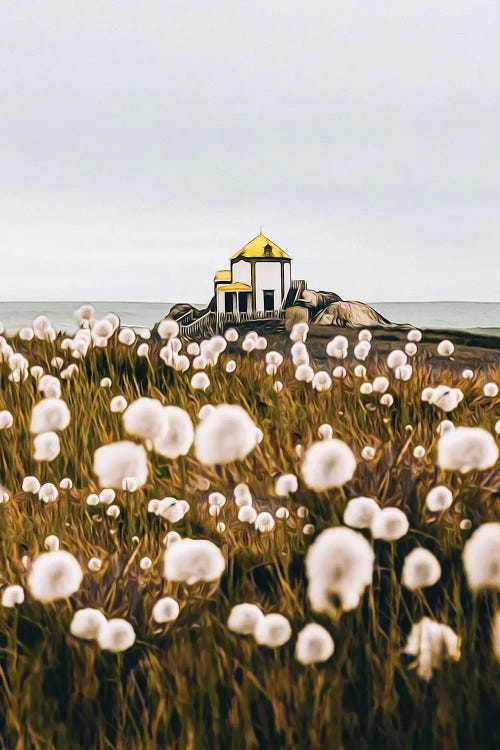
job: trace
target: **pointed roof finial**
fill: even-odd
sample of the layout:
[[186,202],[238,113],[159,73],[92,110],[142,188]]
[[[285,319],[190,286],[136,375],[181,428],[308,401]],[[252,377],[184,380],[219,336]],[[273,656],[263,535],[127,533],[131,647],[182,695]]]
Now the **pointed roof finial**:
[[262,234],[263,234],[263,225],[259,225],[259,233]]

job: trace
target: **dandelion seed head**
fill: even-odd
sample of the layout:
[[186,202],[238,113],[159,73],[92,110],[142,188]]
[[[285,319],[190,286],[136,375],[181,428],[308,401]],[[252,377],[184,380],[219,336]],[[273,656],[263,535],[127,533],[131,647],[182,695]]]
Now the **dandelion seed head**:
[[147,456],[143,446],[127,441],[121,441],[102,446],[94,452],[94,473],[98,476],[100,487],[111,488],[121,488],[123,480],[130,477],[134,477],[138,486],[142,486],[146,483],[148,476]]
[[411,590],[415,590],[426,587],[433,586],[441,578],[441,567],[439,562],[435,556],[428,550],[420,547],[416,547],[405,558],[402,573],[402,584]]
[[107,650],[115,653],[122,652],[130,648],[136,640],[136,636],[132,625],[125,620],[120,618],[112,618],[103,625],[98,631],[97,638],[99,645],[103,650]]
[[175,621],[179,617],[180,608],[178,602],[171,597],[167,596],[158,600],[153,607],[152,614],[153,620],[158,623],[162,624]]
[[468,584],[473,591],[488,589],[500,590],[500,523],[496,522],[483,523],[477,528],[465,544],[463,552],[463,561]]
[[442,512],[448,509],[453,504],[453,495],[450,489],[445,486],[440,485],[432,488],[428,493],[425,500],[427,508],[432,512]]
[[438,443],[437,462],[438,466],[444,469],[466,473],[473,470],[484,470],[494,465],[498,459],[499,453],[498,448],[492,435],[482,428],[460,426],[448,431],[440,437]]
[[59,495],[57,487],[51,483],[44,483],[40,488],[38,492],[39,497],[42,501],[46,503],[50,503],[56,501]]
[[374,516],[371,528],[372,536],[376,539],[381,539],[385,541],[395,541],[405,536],[409,529],[409,522],[407,517],[403,511],[396,507],[384,507],[379,513]]
[[256,426],[246,411],[239,405],[222,404],[216,407],[196,428],[194,443],[196,457],[202,463],[207,465],[224,464],[243,459],[255,448],[257,441]]
[[254,636],[257,643],[271,648],[278,648],[287,643],[291,636],[291,626],[288,620],[282,614],[269,614],[257,620],[254,631]]
[[446,357],[451,356],[454,352],[455,347],[451,341],[445,339],[440,342],[437,347],[437,351],[440,356]]
[[378,503],[374,498],[361,496],[349,500],[343,515],[343,521],[347,526],[358,529],[371,528],[375,516],[380,510]]
[[49,462],[55,459],[60,454],[60,442],[57,433],[50,431],[35,436],[34,441],[34,459],[38,461],[44,461]]
[[23,479],[22,488],[23,492],[28,493],[34,494],[38,494],[41,486],[39,481],[36,477],[32,476],[28,476]]
[[275,486],[275,493],[280,497],[285,497],[292,493],[296,492],[298,488],[298,480],[295,474],[283,474],[276,479]]
[[306,451],[302,465],[302,475],[305,482],[310,488],[320,491],[343,485],[351,479],[356,467],[356,460],[349,446],[339,440],[332,439],[313,443]]
[[25,598],[24,592],[23,588],[19,585],[7,585],[2,591],[1,603],[3,607],[12,608],[23,603]]
[[59,550],[40,553],[33,561],[28,578],[28,586],[33,597],[44,603],[71,596],[79,589],[83,576],[82,570],[76,558],[70,552]]
[[70,631],[72,635],[84,640],[93,640],[97,639],[100,629],[108,623],[105,616],[100,610],[93,608],[86,608],[76,611],[70,625]]
[[165,553],[164,576],[167,580],[182,582],[192,585],[198,582],[207,582],[219,580],[225,569],[225,560],[219,548],[209,540],[184,538],[179,540],[174,544],[168,546]]
[[434,670],[441,668],[444,660],[449,659],[457,662],[460,657],[460,640],[449,626],[436,622],[424,616],[418,623],[413,625],[405,649],[405,653],[416,657],[416,663],[417,673],[420,678],[429,681],[432,677]]
[[334,641],[326,629],[322,626],[316,623],[308,623],[298,634],[295,651],[295,659],[306,666],[314,663],[321,663],[326,661],[334,654]]
[[255,631],[258,622],[264,618],[264,614],[258,605],[250,603],[242,603],[232,607],[227,623],[228,629],[240,635],[253,635]]
[[350,610],[356,607],[366,587],[372,582],[374,555],[372,547],[360,533],[344,527],[328,528],[320,533],[308,550],[306,557],[306,573],[308,580],[308,595],[313,610],[319,612],[331,610],[334,599],[338,599],[343,610]]

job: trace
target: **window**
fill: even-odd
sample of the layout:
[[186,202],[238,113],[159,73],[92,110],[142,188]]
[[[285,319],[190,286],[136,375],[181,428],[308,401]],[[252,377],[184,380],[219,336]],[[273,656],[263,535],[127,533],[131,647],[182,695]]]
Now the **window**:
[[263,290],[264,304],[264,311],[273,311],[275,308],[274,302],[275,292],[274,290]]
[[235,293],[233,292],[226,292],[224,296],[225,308],[225,312],[228,313],[233,313],[234,311],[234,305]]
[[269,243],[264,246],[264,256],[267,257],[271,257],[272,255],[272,247]]
[[238,303],[239,311],[240,313],[244,313],[248,312],[248,298],[249,296],[247,292],[239,292],[238,299]]

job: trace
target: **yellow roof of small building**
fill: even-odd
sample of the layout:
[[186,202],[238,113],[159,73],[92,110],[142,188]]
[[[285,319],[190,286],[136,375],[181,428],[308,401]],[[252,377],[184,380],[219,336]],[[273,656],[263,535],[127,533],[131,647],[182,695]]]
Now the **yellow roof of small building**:
[[225,284],[218,287],[217,291],[231,292],[232,291],[246,291],[250,292],[253,288],[249,285],[241,282],[234,282],[230,284]]
[[214,277],[214,281],[230,281],[231,279],[231,271],[229,270],[221,270],[217,271]]
[[[231,260],[241,257],[254,258],[263,258],[267,257],[276,258],[291,258],[288,254],[263,234],[260,233],[231,257]],[[267,256],[264,249],[267,245],[271,245],[271,250]]]

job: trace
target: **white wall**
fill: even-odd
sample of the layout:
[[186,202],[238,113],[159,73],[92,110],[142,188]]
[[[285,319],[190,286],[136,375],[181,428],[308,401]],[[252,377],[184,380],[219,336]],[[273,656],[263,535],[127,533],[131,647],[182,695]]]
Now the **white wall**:
[[290,287],[291,283],[291,263],[285,263],[284,266],[284,291],[283,295],[284,297],[287,293]]
[[263,311],[264,307],[263,290],[275,290],[275,301],[274,305],[275,309],[280,308],[282,295],[281,284],[281,266],[280,262],[267,261],[255,262],[256,311]]
[[241,282],[246,284],[251,285],[251,263],[241,260],[232,265],[232,282]]

